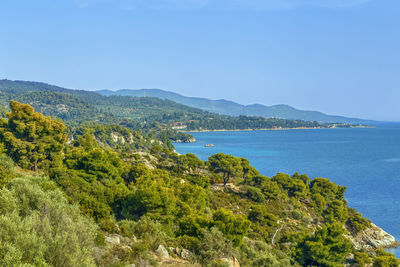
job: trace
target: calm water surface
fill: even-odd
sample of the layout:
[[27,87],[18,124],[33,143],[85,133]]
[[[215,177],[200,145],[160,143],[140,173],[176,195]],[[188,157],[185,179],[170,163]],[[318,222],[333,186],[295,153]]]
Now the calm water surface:
[[[269,131],[214,132],[192,133],[199,142],[187,144],[174,144],[180,154],[193,153],[203,160],[216,153],[221,152],[249,159],[251,164],[263,174],[271,177],[278,172],[282,172],[292,174],[296,172],[307,174],[310,178],[325,177],[341,185],[347,186],[346,197],[350,206],[355,208],[379,226],[400,240],[400,124],[378,124],[376,128],[299,130]],[[400,258],[400,248],[390,251]],[[215,147],[204,148],[204,144],[214,143]]]

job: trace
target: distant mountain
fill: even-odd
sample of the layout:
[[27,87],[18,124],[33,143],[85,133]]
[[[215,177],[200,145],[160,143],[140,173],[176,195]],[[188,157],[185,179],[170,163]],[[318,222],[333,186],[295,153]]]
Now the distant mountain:
[[104,90],[95,91],[98,93],[105,96],[117,95],[122,96],[130,96],[141,97],[145,96],[171,100],[178,103],[197,108],[214,113],[235,116],[243,115],[252,116],[273,117],[287,119],[311,121],[315,121],[327,123],[331,122],[350,123],[367,123],[368,121],[356,118],[351,118],[340,116],[329,115],[316,111],[299,110],[288,105],[277,105],[267,106],[259,104],[247,105],[243,105],[227,100],[212,100],[204,98],[192,97],[187,97],[173,92],[157,89],[141,89],[137,90],[129,89],[123,89],[118,91]]
[[[48,116],[54,116],[60,118],[71,126],[76,126],[85,123],[108,123],[118,124],[136,129],[148,130],[171,129],[202,130],[228,130],[294,128],[349,127],[351,125],[340,125],[322,124],[314,121],[292,120],[277,118],[266,118],[259,116],[232,116],[213,113],[194,107],[182,104],[168,99],[155,97],[144,97],[113,95],[106,96],[97,92],[80,90],[73,90],[38,82],[0,80],[0,116],[4,115],[10,100],[14,100],[32,105],[36,110]],[[224,101],[228,104],[239,105],[233,102]]]

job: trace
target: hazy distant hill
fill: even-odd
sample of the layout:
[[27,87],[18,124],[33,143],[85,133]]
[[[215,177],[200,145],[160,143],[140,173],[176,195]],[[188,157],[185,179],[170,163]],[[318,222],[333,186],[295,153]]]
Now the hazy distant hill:
[[[4,114],[10,100],[15,100],[32,105],[38,111],[46,115],[59,117],[71,125],[78,125],[85,122],[108,123],[118,124],[137,129],[175,129],[198,130],[220,130],[257,129],[287,128],[344,127],[350,127],[350,125],[323,125],[315,121],[289,120],[278,118],[267,118],[259,116],[232,116],[213,113],[191,106],[185,105],[169,99],[156,97],[143,97],[114,95],[106,96],[93,91],[73,90],[38,82],[0,80],[0,114]],[[237,104],[226,101],[228,103]]]
[[230,101],[222,99],[220,100],[212,100],[204,98],[188,97],[173,92],[157,89],[140,89],[138,90],[124,89],[119,91],[103,90],[96,91],[99,93],[106,96],[114,95],[129,96],[142,96],[155,97],[163,99],[167,99],[186,105],[202,109],[211,112],[220,114],[237,116],[242,115],[254,116],[273,117],[288,119],[325,122],[346,122],[361,123],[367,121],[360,119],[329,115],[315,111],[308,111],[296,109],[288,105],[279,105],[267,106],[259,104],[247,105],[243,105]]

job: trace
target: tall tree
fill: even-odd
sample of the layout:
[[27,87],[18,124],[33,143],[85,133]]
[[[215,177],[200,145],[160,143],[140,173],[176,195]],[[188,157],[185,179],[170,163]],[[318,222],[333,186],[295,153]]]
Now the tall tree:
[[34,111],[32,106],[14,101],[10,101],[11,112],[6,114],[7,118],[0,121],[0,138],[6,149],[8,155],[22,167],[26,168],[30,168],[36,171],[40,163],[45,161],[52,162],[56,161],[60,163],[61,154],[66,141],[65,125],[61,122],[52,119]]
[[223,182],[225,187],[228,182],[231,177],[238,177],[242,175],[243,171],[243,170],[240,159],[236,157],[222,153],[217,153],[209,158],[208,163],[210,170],[216,173],[222,173]]

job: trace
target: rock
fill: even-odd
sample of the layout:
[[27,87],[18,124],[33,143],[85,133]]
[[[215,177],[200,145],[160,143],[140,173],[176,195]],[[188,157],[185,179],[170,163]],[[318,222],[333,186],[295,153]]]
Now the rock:
[[355,257],[354,254],[350,253],[350,254],[346,256],[346,260],[349,261],[353,261]]
[[379,227],[372,223],[371,222],[371,227],[365,230],[360,232],[355,236],[349,235],[347,236],[354,245],[355,249],[359,250],[363,249],[368,251],[369,250],[374,250],[379,248],[397,247],[399,244],[392,235],[389,234]]
[[157,248],[155,252],[156,252],[157,255],[163,258],[170,258],[170,256],[167,250],[164,246],[160,244],[158,248]]
[[112,245],[119,245],[120,243],[120,237],[117,235],[109,235],[105,237],[105,242]]
[[193,253],[186,249],[182,249],[181,253],[180,251],[180,256],[182,259],[189,260],[193,257]]
[[220,263],[224,263],[228,264],[229,267],[240,267],[240,264],[237,259],[233,256],[231,257],[224,257],[219,259],[218,261],[222,262]]
[[214,191],[222,191],[226,190],[230,191],[234,193],[239,193],[241,192],[240,187],[237,186],[232,183],[228,183],[224,186],[223,184],[213,184],[211,185],[211,189]]
[[113,142],[117,142],[123,144],[126,142],[124,137],[119,133],[117,132],[113,132],[112,134],[111,132],[111,137],[113,141]]
[[193,137],[194,138],[184,139],[179,139],[172,141],[175,143],[194,143],[198,141]]
[[120,245],[120,249],[125,251],[127,253],[131,253],[132,252],[132,248],[131,247],[126,245],[122,245],[121,247]]

